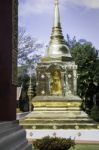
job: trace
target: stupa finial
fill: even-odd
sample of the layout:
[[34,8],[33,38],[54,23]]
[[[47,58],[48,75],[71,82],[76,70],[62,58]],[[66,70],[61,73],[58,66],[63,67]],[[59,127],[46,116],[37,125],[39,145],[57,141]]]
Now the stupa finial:
[[55,5],[58,5],[59,3],[59,1],[57,0],[55,0]]

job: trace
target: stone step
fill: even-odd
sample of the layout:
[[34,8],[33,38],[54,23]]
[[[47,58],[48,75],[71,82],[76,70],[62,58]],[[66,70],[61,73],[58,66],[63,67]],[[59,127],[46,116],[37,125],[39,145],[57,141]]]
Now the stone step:
[[[77,114],[84,114],[84,115],[86,114],[82,111],[77,110],[75,111],[71,110],[65,111],[58,110],[57,112],[56,110],[52,111],[44,110],[46,111],[34,111],[29,114],[29,116],[36,114],[44,114],[48,113],[49,114],[54,114],[52,113],[57,114],[58,113],[67,114],[65,113],[70,114],[68,113]],[[27,116],[28,116],[28,115],[27,114]]]
[[97,129],[98,127],[98,125],[97,124],[89,123],[90,124],[86,123],[88,124],[84,123],[83,124],[81,123],[75,123],[61,124],[54,124],[56,123],[52,124],[45,124],[41,123],[43,124],[25,124],[22,126],[26,129]]
[[17,113],[17,117],[16,115],[18,121],[19,120],[22,118],[23,118],[29,114],[31,112],[20,112],[22,113]]
[[[18,121],[9,121],[7,122],[0,122],[0,150],[24,150],[22,149],[27,150],[31,150],[32,148],[32,146],[28,144],[28,141],[26,139],[26,133],[24,129],[20,126],[19,127]],[[28,149],[25,149],[26,146]]]
[[[83,120],[84,119],[88,119],[88,117],[86,116],[68,116],[70,115],[66,116],[65,115],[59,116],[54,115],[50,116],[46,116],[48,115],[41,116],[37,115],[38,116],[34,116],[26,117],[22,120],[28,119],[28,120],[37,119],[43,119],[41,120],[46,119],[78,119]],[[19,120],[21,121],[22,119]]]
[[73,111],[71,110],[67,111],[63,111],[59,110],[57,111],[53,110],[55,111],[51,111],[45,110],[47,111],[34,111],[28,115],[22,120],[20,120],[20,124],[26,129],[54,129],[54,127],[58,129],[73,129],[77,128],[84,129],[90,129],[95,128],[95,130],[98,126],[98,124],[88,117],[88,115],[82,111],[76,110],[78,111]]
[[[43,120],[44,121],[49,120],[49,121],[53,120],[64,121],[76,121],[74,120],[83,121],[94,121],[92,119],[88,118],[53,118],[55,119],[51,118],[42,118],[44,119],[41,118],[38,120],[42,121]],[[32,118],[27,118],[24,120],[20,120],[20,122],[25,121],[37,121],[38,119],[39,118],[34,118],[30,117]]]
[[58,107],[60,108],[50,107],[38,107],[34,108],[34,111],[77,111],[81,109],[79,107],[75,107],[69,108],[71,107],[66,108],[62,107],[64,108],[60,107],[62,108]]
[[49,123],[76,123],[74,122],[83,123],[81,122],[86,123],[93,123],[93,120],[85,118],[83,119],[79,119],[81,118],[76,119],[70,118],[72,119],[68,118],[70,119],[56,119],[58,118],[50,119],[52,118],[48,119],[50,118],[46,119],[47,118],[41,119],[33,119],[35,118],[28,119],[28,118],[24,120],[19,121],[21,122],[19,123],[23,125],[25,123],[31,123],[32,124],[39,123],[43,122],[44,124]]
[[[75,122],[74,124],[74,122],[70,123],[66,122],[68,123],[63,123],[57,124],[59,123],[52,123],[52,122],[49,124],[50,123],[46,123],[46,125],[74,125],[72,124],[77,125],[86,125],[86,123],[79,123]],[[87,123],[87,125],[99,125],[96,123]],[[35,125],[39,125],[44,125],[44,123],[35,123]],[[31,123],[27,124],[29,123],[24,123],[24,125],[34,125],[34,124]]]
[[25,147],[28,147],[29,149],[29,145],[27,141],[21,141],[23,142],[19,142],[21,143],[17,145],[13,148],[16,150],[20,150],[18,149],[23,150],[25,149],[26,150]]
[[2,131],[0,133],[0,139],[2,136],[2,139],[5,135],[9,135],[15,131],[17,132],[18,131],[22,129],[22,126],[16,126],[8,128],[6,130],[2,129]]
[[40,118],[44,119],[42,118],[88,118],[88,116],[84,113],[78,112],[80,111],[74,112],[71,111],[67,112],[68,111],[64,112],[59,111],[55,112],[54,111],[52,112],[47,112],[49,111],[44,112],[40,111],[42,112],[37,112],[31,113],[31,114],[26,116],[26,118],[29,117],[27,118],[31,118],[31,117],[40,119]]
[[18,125],[18,121],[16,120],[14,121],[7,121],[9,122],[5,121],[1,121],[0,124],[0,131],[4,130],[8,128],[10,128],[16,126],[17,123]]
[[[28,144],[23,147],[19,149],[21,150],[34,150],[30,144]],[[19,150],[18,148],[17,150]]]
[[49,117],[48,119],[48,115],[47,117],[35,117],[31,118],[33,117],[27,118],[25,118],[22,120],[19,121],[21,122],[25,120],[28,122],[29,121],[34,121],[41,120],[39,121],[45,120],[43,121],[50,120],[48,121],[53,120],[60,120],[61,121],[62,120],[67,121],[71,120],[69,121],[76,121],[74,120],[83,121],[91,121],[96,122],[91,119],[86,117],[64,117],[66,116],[59,117],[55,117],[57,116]]
[[42,111],[32,111],[29,115],[34,113],[38,113],[42,112],[43,113],[47,112],[51,113],[54,112],[55,113],[60,112],[64,113],[69,112],[75,112],[76,113],[77,112],[82,113],[84,111],[78,110],[74,110],[70,109],[66,110],[60,110],[62,109],[59,110],[55,109],[51,111],[47,109],[43,110],[45,111],[40,110]]

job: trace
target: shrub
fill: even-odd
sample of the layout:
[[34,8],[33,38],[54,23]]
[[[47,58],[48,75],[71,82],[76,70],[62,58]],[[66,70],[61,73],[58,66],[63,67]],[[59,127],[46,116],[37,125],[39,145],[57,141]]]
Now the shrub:
[[64,139],[66,138],[52,137],[47,136],[41,139],[39,139],[33,142],[33,145],[35,149],[42,150],[67,150],[71,147],[74,147],[75,143],[74,140],[70,139],[72,138]]

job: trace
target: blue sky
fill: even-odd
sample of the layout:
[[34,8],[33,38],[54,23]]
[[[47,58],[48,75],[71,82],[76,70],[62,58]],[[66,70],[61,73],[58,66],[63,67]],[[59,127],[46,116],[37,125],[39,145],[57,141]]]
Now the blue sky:
[[[61,23],[64,37],[66,37],[67,32],[70,36],[71,37],[76,36],[77,39],[85,39],[88,41],[92,42],[94,46],[98,49],[99,49],[99,0],[60,0],[60,6],[59,4],[60,9]],[[19,26],[23,27],[25,28],[27,33],[28,33],[33,37],[37,38],[38,40],[42,42],[46,45],[48,45],[51,33],[53,23],[54,7],[54,0],[19,0]]]

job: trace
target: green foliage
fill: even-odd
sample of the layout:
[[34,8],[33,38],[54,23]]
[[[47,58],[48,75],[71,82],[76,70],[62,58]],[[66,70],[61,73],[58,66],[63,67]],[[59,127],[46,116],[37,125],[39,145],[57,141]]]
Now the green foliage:
[[33,145],[35,149],[42,150],[67,150],[71,147],[74,147],[75,143],[73,139],[72,141],[69,137],[68,139],[56,137],[52,137],[46,136],[48,137],[45,137],[41,139],[39,139],[33,142]]
[[[93,47],[91,43],[84,43],[83,45],[78,42],[77,42],[73,48],[71,49],[71,53],[73,58],[78,66],[78,70],[79,72],[77,73],[82,73],[80,74],[84,76],[84,75],[88,77],[89,75],[89,79],[93,79],[94,74],[93,70],[94,71],[96,65],[97,53],[96,49]],[[91,75],[90,73],[91,71]]]
[[74,37],[71,39],[68,34],[67,36],[67,40],[68,46],[69,46],[71,50],[71,54],[73,59],[77,65],[78,67],[78,71],[77,69],[78,76],[77,91],[79,96],[83,99],[82,107],[89,115],[91,112],[91,117],[96,120],[98,121],[99,117],[99,111],[97,106],[99,106],[98,104],[99,98],[98,100],[95,107],[92,106],[94,105],[93,98],[94,96],[97,92],[97,87],[99,90],[99,86],[96,86],[95,83],[99,83],[99,62],[98,53],[94,46],[93,47],[92,43],[85,41],[87,40],[82,39],[78,41],[77,41],[75,37]]
[[95,82],[99,83],[99,57],[96,62],[96,65],[94,77],[94,81],[97,81]]
[[84,97],[87,89],[90,82],[91,81],[99,82],[99,62],[97,58],[98,58],[98,54],[97,51],[90,42],[88,42],[85,40],[84,39],[82,43],[81,40],[77,42],[75,38],[74,38],[70,41],[74,41],[72,42],[68,42],[73,44],[70,45],[71,49],[71,52],[73,59],[77,65],[78,67],[77,74],[78,72],[78,94],[80,97]]
[[99,107],[95,105],[95,107],[94,105],[92,109],[91,110],[91,115],[90,115],[94,120],[99,122]]

